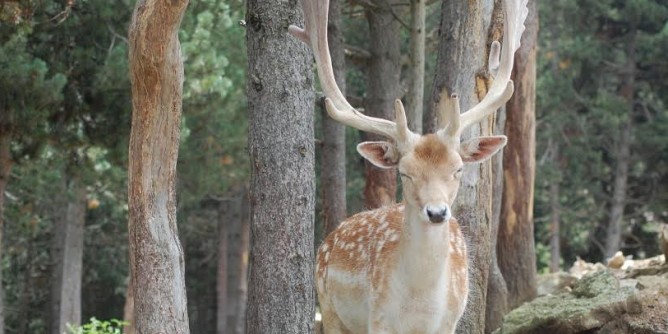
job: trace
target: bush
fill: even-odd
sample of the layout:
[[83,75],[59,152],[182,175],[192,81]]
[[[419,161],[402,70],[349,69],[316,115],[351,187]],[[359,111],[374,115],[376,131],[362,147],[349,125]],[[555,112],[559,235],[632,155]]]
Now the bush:
[[68,326],[69,330],[71,334],[122,334],[122,326],[126,326],[130,323],[116,319],[112,319],[108,321],[101,321],[93,317],[89,322],[79,327]]

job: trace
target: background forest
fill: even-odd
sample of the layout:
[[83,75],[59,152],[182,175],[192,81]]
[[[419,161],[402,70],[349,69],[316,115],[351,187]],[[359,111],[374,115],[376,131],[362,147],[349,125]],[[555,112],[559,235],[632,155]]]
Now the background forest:
[[[134,0],[0,1],[0,188],[1,274],[4,296],[3,310],[6,333],[44,333],[51,327],[63,299],[81,295],[81,318],[123,319],[128,284],[127,161],[131,111],[127,32]],[[620,250],[639,258],[660,254],[657,232],[668,219],[668,6],[663,0],[540,1],[536,90],[536,162],[534,200],[534,223],[538,273],[567,269],[579,257],[591,262],[601,261]],[[243,282],[245,265],[223,259],[223,263],[240,270],[218,273],[221,253],[247,262],[242,251],[248,247],[247,207],[243,200],[250,175],[246,89],[247,77],[245,3],[240,0],[203,0],[190,2],[180,29],[185,72],[177,186],[179,231],[185,258],[190,329],[195,333],[216,332],[218,276]],[[342,29],[346,50],[346,88],[350,101],[361,101],[369,96],[365,75],[368,70],[369,29],[360,3],[353,1],[342,4]],[[364,164],[354,150],[361,137],[356,130],[346,129],[346,202],[349,215],[364,208]],[[440,1],[426,3],[426,86],[432,83],[437,48]],[[319,188],[315,215],[316,245],[323,236],[325,205]],[[394,66],[402,69],[400,90],[405,93],[409,84],[408,59],[400,57]],[[316,159],[320,159],[323,143],[321,110],[316,110]],[[402,20],[399,43],[403,56],[411,49],[409,27]],[[80,292],[68,291],[63,272],[83,278]],[[410,17],[408,4],[397,4],[397,19]],[[240,223],[222,229],[229,220]]]

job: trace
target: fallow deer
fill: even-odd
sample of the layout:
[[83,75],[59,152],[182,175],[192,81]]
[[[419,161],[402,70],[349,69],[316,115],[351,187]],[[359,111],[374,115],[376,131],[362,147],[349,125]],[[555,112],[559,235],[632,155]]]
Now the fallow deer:
[[397,168],[403,184],[403,203],[357,214],[345,220],[325,240],[318,250],[316,268],[317,288],[325,333],[453,333],[466,305],[468,293],[468,263],[465,239],[456,220],[452,217],[451,206],[457,193],[464,163],[481,163],[506,145],[506,136],[489,136],[475,138],[459,143],[463,129],[493,113],[511,97],[514,87],[510,79],[514,54],[518,48],[527,13],[526,0],[504,0],[505,16],[503,50],[497,40],[492,44],[489,65],[498,71],[488,93],[479,104],[461,114],[456,96],[452,96],[453,105],[437,105],[442,128],[433,134],[419,135],[408,130],[404,107],[399,99],[395,104],[396,122],[367,116],[359,112],[348,103],[335,82],[327,40],[328,0],[302,0],[305,29],[290,25],[289,32],[311,46],[315,56],[317,70],[329,115],[340,123],[389,138],[390,142],[363,142],[356,148],[361,155],[379,168]]

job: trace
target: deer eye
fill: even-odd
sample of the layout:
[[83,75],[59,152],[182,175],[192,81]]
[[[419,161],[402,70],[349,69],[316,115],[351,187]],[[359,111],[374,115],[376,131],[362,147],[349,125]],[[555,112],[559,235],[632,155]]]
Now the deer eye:
[[463,173],[463,167],[458,168],[454,174],[454,178],[458,178],[457,179],[461,177]]

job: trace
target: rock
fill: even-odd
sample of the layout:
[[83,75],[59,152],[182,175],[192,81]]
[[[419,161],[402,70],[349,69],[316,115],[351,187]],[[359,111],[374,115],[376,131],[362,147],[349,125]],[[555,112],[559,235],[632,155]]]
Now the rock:
[[639,290],[633,299],[640,305],[629,307],[629,312],[621,317],[619,322],[625,324],[629,330],[624,333],[635,333],[639,334],[650,333],[668,333],[668,278],[657,276],[637,276]]
[[577,257],[577,259],[573,265],[569,270],[569,273],[579,279],[588,274],[594,272],[604,270],[607,268],[603,264],[599,263],[589,263]]
[[607,262],[607,267],[615,269],[619,269],[623,266],[625,262],[625,258],[622,252],[621,251],[617,251]]
[[578,278],[568,273],[562,272],[552,273],[537,276],[537,296],[541,296],[550,294],[554,294],[571,291],[573,285],[577,282]]
[[[660,273],[656,275],[635,275],[631,278],[618,279],[625,271],[608,269],[590,273],[572,285],[572,293],[564,292],[553,295],[545,295],[521,306],[505,316],[502,327],[493,333],[499,334],[532,333],[538,334],[547,333],[569,334],[600,333],[631,334],[668,333],[668,276],[664,270],[668,265],[647,267],[632,272],[643,272]],[[552,274],[552,280],[559,276]]]
[[607,269],[586,276],[573,287],[573,293],[563,293],[540,297],[515,309],[505,316],[502,327],[494,332],[499,334],[532,333],[558,333],[562,334],[586,332],[600,328],[628,313],[630,299],[633,310],[637,310],[637,303],[633,304],[635,289],[631,287],[620,288],[618,280]]
[[584,277],[574,285],[572,294],[579,298],[583,297],[588,298],[593,298],[606,292],[612,290],[618,290],[620,285],[618,280],[607,270],[595,272]]

